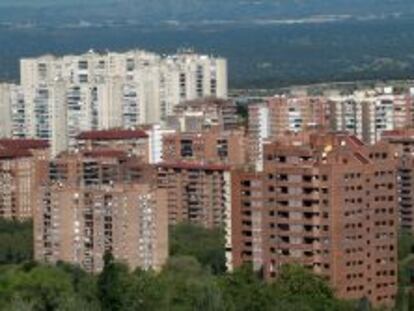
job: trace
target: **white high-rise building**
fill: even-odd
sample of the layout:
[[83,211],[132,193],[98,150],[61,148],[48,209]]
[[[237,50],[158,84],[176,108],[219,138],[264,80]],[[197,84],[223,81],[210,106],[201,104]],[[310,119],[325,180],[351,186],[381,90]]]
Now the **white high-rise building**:
[[24,137],[27,131],[26,116],[26,110],[24,96],[22,88],[19,85],[3,83],[4,84],[0,84],[0,137]]
[[343,95],[331,96],[329,99],[331,119],[331,129],[338,131],[346,131],[355,135],[359,138],[368,143],[373,144],[381,140],[383,132],[400,128],[410,127],[413,121],[412,116],[413,99],[409,93],[396,94],[393,89],[388,88],[357,91],[350,95],[342,96]]
[[162,162],[162,160],[163,140],[166,135],[173,134],[175,133],[175,130],[169,129],[164,129],[159,125],[154,125],[149,128],[146,132],[148,134],[149,140],[149,163],[152,164],[157,164]]
[[249,105],[249,128],[248,132],[249,140],[249,158],[250,162],[254,164],[257,171],[263,171],[263,146],[267,139],[271,139],[271,126],[269,117],[270,115],[269,107],[264,103],[258,103],[260,104]]
[[11,135],[12,129],[12,119],[11,117],[12,111],[11,102],[12,104],[11,97],[11,91],[12,85],[10,84],[0,84],[0,125],[1,123],[0,130],[0,137],[6,137]]
[[352,96],[338,96],[330,98],[330,116],[331,114],[330,127],[337,131],[345,131],[358,137],[362,139],[363,137],[363,109],[363,105],[359,102]]
[[32,106],[33,110],[28,112],[28,117],[29,131],[28,136],[50,141],[52,154],[55,155],[67,148],[68,144],[68,104],[66,96],[67,88],[63,81],[56,81],[55,83],[37,88]]
[[[85,54],[59,57],[48,55],[41,57],[21,60],[21,90],[23,95],[25,136],[50,139],[54,155],[73,145],[73,140],[80,132],[93,129],[130,128],[149,123],[158,123],[172,113],[174,107],[181,102],[206,97],[227,98],[227,60],[187,52],[169,56],[163,56],[138,50],[124,53],[98,53],[91,51]],[[7,121],[9,125],[1,131],[7,136],[15,122]],[[2,105],[0,109],[11,109],[6,105]],[[17,107],[17,102],[10,101]]]

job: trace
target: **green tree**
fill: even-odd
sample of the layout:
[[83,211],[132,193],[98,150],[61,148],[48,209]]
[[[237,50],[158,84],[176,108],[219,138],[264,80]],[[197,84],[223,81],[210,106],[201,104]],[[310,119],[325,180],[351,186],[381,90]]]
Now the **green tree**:
[[211,275],[209,271],[202,267],[196,259],[192,257],[173,257],[169,262],[160,276],[163,279],[167,286],[166,296],[168,300],[168,310],[185,311],[199,310],[206,311],[219,311],[223,310],[223,305],[220,290],[216,281],[215,277]]
[[225,273],[225,244],[224,231],[221,229],[208,229],[188,223],[182,223],[170,228],[170,254],[172,257],[177,256],[191,256],[197,259],[198,262],[209,269],[215,274]]
[[9,264],[20,263],[28,260],[32,260],[33,256],[33,230],[32,223],[29,221],[22,222],[2,219],[0,219],[0,264]]
[[414,267],[414,256],[413,252],[414,242],[414,236],[410,231],[406,230],[399,231],[398,248],[399,265],[398,270],[398,285],[399,285],[396,302],[397,306],[397,310],[411,310],[409,305],[410,303],[410,295],[412,291],[411,279],[411,275]]
[[16,306],[20,304],[21,308],[26,307],[35,310],[48,311],[57,310],[63,306],[67,300],[74,296],[74,292],[72,286],[70,278],[65,272],[56,267],[42,266],[36,266],[29,270],[22,267],[12,266],[5,271],[3,270],[0,276],[0,305],[3,310],[10,310],[11,305]]
[[168,302],[166,298],[166,289],[167,291],[166,283],[153,271],[144,271],[138,268],[131,276],[131,286],[128,291],[127,296],[127,301],[129,308],[128,310],[150,311],[155,310],[167,310]]
[[281,269],[280,274],[273,285],[278,293],[282,296],[293,297],[299,296],[312,298],[313,299],[320,299],[327,300],[333,298],[333,292],[325,280],[302,267],[297,265],[284,265]]
[[294,305],[296,310],[331,311],[346,311],[355,310],[354,303],[341,301],[335,298],[333,290],[330,288],[328,283],[323,278],[300,266],[296,265],[286,265],[281,268],[280,274],[272,285],[274,297],[278,297],[278,301]]
[[414,241],[414,237],[412,233],[407,230],[403,230],[399,232],[398,249],[399,260],[403,260],[407,258],[408,256],[413,255]]
[[234,272],[234,273],[224,275],[221,279],[221,289],[224,295],[226,310],[243,311],[260,311],[273,310],[272,297],[272,293],[268,284],[262,281],[257,274],[253,272],[251,266],[244,266]]
[[98,298],[98,293],[96,276],[87,273],[82,269],[78,266],[76,266],[61,262],[58,262],[57,267],[61,270],[65,272],[70,277],[72,286],[76,295],[69,300],[68,300],[64,309],[67,310],[74,310],[78,311],[85,310],[100,310],[100,302]]
[[371,311],[372,309],[371,305],[368,299],[366,298],[362,298],[358,303],[356,307],[356,311]]
[[115,261],[111,253],[106,252],[104,256],[104,268],[98,279],[98,294],[101,304],[102,310],[117,311],[125,310],[127,306],[127,294],[130,286],[129,281],[128,269],[125,265],[115,262]]

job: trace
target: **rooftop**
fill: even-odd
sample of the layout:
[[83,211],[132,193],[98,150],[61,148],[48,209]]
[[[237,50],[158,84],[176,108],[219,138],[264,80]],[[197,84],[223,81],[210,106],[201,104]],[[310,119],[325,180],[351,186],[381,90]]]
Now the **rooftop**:
[[382,137],[385,139],[414,139],[414,129],[397,129],[395,130],[385,131],[382,133]]
[[27,149],[0,149],[0,160],[13,159],[21,158],[30,157],[32,156],[31,152]]
[[91,157],[95,158],[97,157],[112,158],[124,158],[128,157],[128,154],[125,152],[120,150],[108,149],[94,149],[92,150],[82,151],[83,156],[87,157]]
[[117,140],[132,139],[149,138],[146,132],[142,130],[129,130],[115,129],[113,130],[91,131],[82,133],[76,137],[78,138],[76,139],[83,140]]
[[49,148],[49,144],[48,142],[44,140],[28,139],[0,139],[0,149],[27,149],[25,150],[34,149],[45,149]]

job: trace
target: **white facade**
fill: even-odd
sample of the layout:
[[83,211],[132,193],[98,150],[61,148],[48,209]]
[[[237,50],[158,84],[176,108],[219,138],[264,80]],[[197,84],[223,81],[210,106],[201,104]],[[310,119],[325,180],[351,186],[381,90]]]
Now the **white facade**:
[[149,150],[150,150],[149,154],[150,158],[148,163],[153,164],[162,163],[163,138],[166,135],[175,133],[175,131],[174,130],[164,129],[159,125],[153,125],[150,129],[146,131],[149,137]]
[[[158,123],[172,113],[174,106],[184,101],[207,97],[227,98],[227,60],[190,53],[185,53],[168,56],[164,56],[137,50],[124,53],[108,53],[102,54],[91,51],[81,55],[70,55],[59,57],[48,55],[41,57],[21,60],[21,99],[5,100],[2,95],[1,111],[5,110],[0,131],[3,136],[17,136],[20,132],[30,137],[49,139],[54,152],[59,152],[73,145],[73,138],[83,131],[98,129],[121,128],[132,128],[144,124]],[[23,125],[15,125],[23,118],[17,113],[12,118],[11,105],[17,106],[16,111],[24,112]],[[5,93],[2,87],[0,93]]]
[[257,171],[263,171],[263,146],[265,142],[269,139],[271,135],[270,120],[270,113],[269,108],[267,104],[255,104],[249,111],[249,127],[250,147],[249,145],[250,153],[250,161],[254,162]]
[[51,85],[47,85],[37,88],[32,106],[33,109],[28,118],[30,127],[28,129],[28,136],[50,141],[52,155],[55,155],[67,149],[68,139],[68,120],[67,116],[68,110],[66,98],[66,86],[62,80]]
[[330,99],[332,124],[333,129],[337,131],[345,131],[355,135],[361,139],[363,138],[363,105],[355,100],[352,96],[347,97],[336,97]]
[[6,137],[11,135],[12,131],[12,110],[11,91],[12,85],[10,84],[0,84],[0,125],[1,123],[0,130],[0,137]]
[[26,113],[26,109],[23,91],[19,85],[13,84],[8,84],[4,83],[0,85],[0,137],[25,137],[27,132]]
[[391,87],[373,89],[371,90],[358,91],[351,95],[330,97],[331,113],[331,129],[338,131],[346,131],[355,135],[362,140],[368,143],[373,144],[381,140],[383,132],[409,126],[412,122],[411,117],[413,105],[413,100],[410,93],[395,94]]

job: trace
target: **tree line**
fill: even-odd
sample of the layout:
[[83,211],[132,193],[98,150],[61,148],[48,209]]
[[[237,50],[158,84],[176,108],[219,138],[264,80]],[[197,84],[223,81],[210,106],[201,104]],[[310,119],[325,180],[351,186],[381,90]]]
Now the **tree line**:
[[[115,260],[110,253],[105,254],[103,271],[97,275],[88,274],[79,267],[63,263],[52,266],[38,263],[32,260],[30,243],[24,243],[13,251],[12,244],[17,245],[19,241],[28,241],[32,239],[30,223],[13,223],[0,221],[0,255],[2,259],[0,267],[0,310],[67,311],[95,310],[100,311],[146,310],[175,311],[289,311],[367,311],[372,310],[367,300],[355,301],[343,301],[335,298],[335,293],[324,279],[301,267],[293,265],[282,267],[279,277],[273,283],[265,282],[247,265],[231,273],[226,273],[225,268],[224,237],[222,230],[210,230],[183,223],[170,229],[170,259],[161,272],[139,270],[130,271],[127,266]],[[409,256],[412,239],[405,235],[401,257]],[[21,250],[25,244],[27,249]]]

